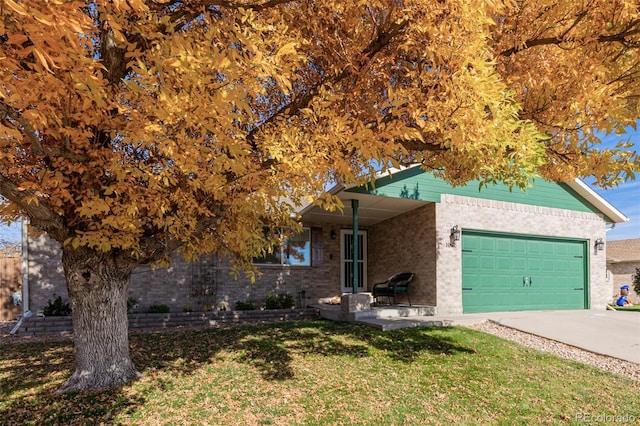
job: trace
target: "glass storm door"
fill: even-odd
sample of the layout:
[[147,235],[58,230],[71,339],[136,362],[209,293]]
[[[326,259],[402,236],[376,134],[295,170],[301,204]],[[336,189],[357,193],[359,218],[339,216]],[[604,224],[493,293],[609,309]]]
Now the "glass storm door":
[[[341,230],[340,236],[341,238],[341,292],[346,293],[353,293],[353,274],[354,270],[353,247],[353,230]],[[367,264],[366,260],[367,246],[367,236],[366,231],[358,231],[358,255],[355,264],[358,269],[358,293],[366,291],[367,287]]]

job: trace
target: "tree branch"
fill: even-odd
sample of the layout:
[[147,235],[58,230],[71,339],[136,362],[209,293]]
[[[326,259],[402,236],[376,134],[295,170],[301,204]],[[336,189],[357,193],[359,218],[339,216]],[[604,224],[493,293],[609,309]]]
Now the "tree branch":
[[[274,121],[281,117],[296,115],[301,110],[307,107],[310,103],[318,94],[323,86],[330,83],[333,84],[341,81],[355,74],[355,70],[350,66],[346,66],[343,70],[336,74],[321,79],[315,84],[303,95],[295,98],[290,102],[279,109],[272,115],[249,132],[247,139],[254,149],[257,150],[255,140],[257,133]],[[358,62],[358,68],[361,68],[377,54],[381,50],[390,43],[392,39],[401,33],[408,26],[408,21],[402,21],[397,23],[392,24],[388,30],[380,33],[376,39],[371,41],[367,47],[361,51],[361,58]]]
[[18,124],[22,129],[21,133],[25,136],[32,147],[33,154],[37,156],[47,156],[47,155],[64,157],[74,161],[86,161],[88,158],[84,155],[75,153],[63,148],[47,148],[43,147],[35,129],[33,127],[30,122],[23,117],[21,113],[5,104],[6,103],[0,103],[0,113],[3,113],[5,118],[7,118],[11,121]]
[[[255,11],[261,11],[284,4],[292,2],[294,0],[270,0],[262,2],[250,2],[219,0],[203,0],[196,4],[189,5],[188,9],[182,8],[176,9],[172,12],[170,21],[173,23],[178,23],[182,21],[183,23],[190,22],[198,16],[202,14],[203,8],[214,7],[212,6],[229,9],[249,9]],[[158,10],[162,8],[168,8],[169,4],[165,3],[154,2],[157,6]],[[172,2],[172,4],[183,3],[181,2]]]
[[[640,20],[635,20],[630,23],[624,31],[616,34],[598,36],[596,40],[597,43],[620,43],[627,47],[631,45],[635,47],[640,47],[640,40],[629,40],[629,37],[640,34],[640,28],[635,28],[640,22]],[[566,32],[561,36],[532,39],[525,41],[524,45],[520,47],[515,47],[505,50],[500,53],[500,56],[508,57],[512,55],[530,48],[548,45],[559,45],[568,41],[564,39],[568,33]]]
[[32,224],[38,229],[46,232],[55,239],[63,242],[68,232],[63,223],[62,217],[56,213],[49,207],[43,203],[31,201],[26,198],[36,197],[36,194],[31,191],[22,190],[12,181],[1,175],[0,176],[0,194],[11,202],[17,204],[24,213],[29,217]]

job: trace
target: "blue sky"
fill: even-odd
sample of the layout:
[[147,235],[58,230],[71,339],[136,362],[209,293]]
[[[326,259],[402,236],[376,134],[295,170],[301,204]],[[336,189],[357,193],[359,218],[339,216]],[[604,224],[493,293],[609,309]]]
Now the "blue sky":
[[0,242],[5,241],[20,241],[21,234],[20,231],[20,223],[15,223],[10,228],[0,222]]
[[[615,228],[611,230],[607,233],[607,240],[611,241],[625,239],[640,238],[640,175],[636,174],[636,181],[631,181],[624,183],[613,189],[605,190],[595,187],[592,188],[626,216],[630,219],[629,222],[617,224]],[[613,147],[617,142],[629,140],[634,143],[636,152],[640,147],[640,128],[637,132],[630,129],[630,133],[622,135],[609,135],[603,139],[603,147]],[[20,241],[20,224],[17,223],[10,227],[0,224],[0,240]],[[588,179],[584,182],[589,183]]]
[[[636,180],[626,182],[613,189],[603,190],[597,187],[592,187],[594,190],[625,215],[629,218],[629,222],[617,224],[615,228],[607,233],[607,240],[611,241],[625,239],[640,238],[640,174],[636,173]],[[635,145],[633,148],[636,152],[640,147],[640,126],[639,130],[635,131],[631,128],[627,129],[629,133],[621,135],[610,135],[603,138],[603,147],[614,147],[618,142],[630,140]],[[589,183],[588,179],[584,182]]]
[[[625,239],[640,238],[640,180],[637,180],[632,182],[628,182],[614,189],[605,191],[598,188],[594,188],[598,194],[599,194],[620,211],[629,218],[629,222],[617,224],[615,228],[607,233],[607,240],[618,240]],[[637,179],[640,179],[640,175],[637,175]]]

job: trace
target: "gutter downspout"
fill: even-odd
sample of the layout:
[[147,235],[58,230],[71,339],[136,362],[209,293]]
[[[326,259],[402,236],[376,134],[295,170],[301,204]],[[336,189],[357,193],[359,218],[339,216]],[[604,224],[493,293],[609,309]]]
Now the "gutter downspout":
[[28,248],[28,218],[24,217],[22,220],[21,232],[22,252],[22,302],[23,312],[15,326],[11,329],[10,334],[15,334],[20,328],[25,317],[30,316],[31,313],[29,309],[29,271]]

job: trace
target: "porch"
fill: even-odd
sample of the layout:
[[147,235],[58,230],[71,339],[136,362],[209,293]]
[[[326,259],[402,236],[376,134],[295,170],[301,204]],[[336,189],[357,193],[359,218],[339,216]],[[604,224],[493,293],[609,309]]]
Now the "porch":
[[436,317],[436,306],[412,306],[401,304],[376,306],[371,304],[372,297],[370,293],[359,293],[357,294],[344,294],[341,298],[340,304],[316,304],[309,306],[318,310],[321,318],[337,321],[353,322],[370,326],[384,331],[410,327],[444,327],[452,325],[452,320]]

